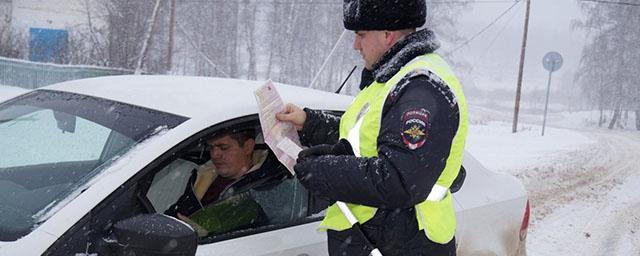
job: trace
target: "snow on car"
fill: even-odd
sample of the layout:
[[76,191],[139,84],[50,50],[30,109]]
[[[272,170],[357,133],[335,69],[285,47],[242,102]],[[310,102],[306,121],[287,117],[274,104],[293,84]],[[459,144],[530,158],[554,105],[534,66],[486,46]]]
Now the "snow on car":
[[[191,227],[176,219],[162,214],[183,192],[193,169],[209,160],[205,141],[222,129],[249,128],[259,131],[258,110],[253,92],[265,82],[198,77],[148,76],[117,76],[70,81],[34,90],[0,105],[0,201],[0,255],[119,255],[136,250],[162,255],[176,253],[206,255],[327,255],[325,233],[316,230],[326,204],[311,195],[292,177],[266,185],[258,184],[248,187],[267,216],[268,222],[251,228],[234,228],[199,238]],[[522,184],[512,176],[490,171],[467,153],[463,161],[466,177],[461,189],[453,195],[456,203],[458,255],[526,255],[525,247],[529,212],[527,194]],[[311,108],[341,112],[350,104],[352,97],[292,86],[276,84],[284,101]],[[220,221],[234,222],[233,218]]]
[[19,95],[28,92],[28,90],[26,89],[21,88],[17,87],[4,85],[0,84],[0,102],[4,101]]

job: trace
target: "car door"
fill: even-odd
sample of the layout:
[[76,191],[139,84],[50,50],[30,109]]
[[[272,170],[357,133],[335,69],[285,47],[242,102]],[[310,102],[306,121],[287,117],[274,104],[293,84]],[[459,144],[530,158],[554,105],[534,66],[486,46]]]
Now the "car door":
[[[257,227],[235,230],[212,236],[200,238],[197,255],[288,255],[297,256],[301,255],[312,256],[326,255],[326,234],[317,230],[320,214],[310,215],[317,207],[313,207],[307,190],[294,178],[290,177],[276,183],[269,183],[251,188],[251,195],[261,207],[268,217],[269,222]],[[188,180],[186,173],[190,173],[196,165],[189,161],[179,158],[161,171],[157,173],[146,195],[153,206],[161,212],[169,208],[172,202],[178,199],[187,186],[181,184]],[[167,180],[180,180],[176,185],[166,186],[174,183]]]
[[309,217],[297,223],[293,222],[288,225],[274,227],[272,231],[264,230],[266,231],[256,230],[254,234],[230,239],[209,244],[203,244],[198,247],[197,255],[221,255],[238,256],[242,255],[279,256],[321,256],[328,255],[326,241],[326,233],[317,230],[318,226],[318,218]]
[[310,214],[318,209],[322,209],[327,206],[315,206],[323,203],[315,202],[309,195],[308,191],[294,178],[289,178],[276,185],[264,185],[253,190],[253,195],[269,217],[270,223],[260,227],[223,234],[202,240],[196,255],[254,255],[267,256],[271,255],[314,256],[327,255],[326,234],[316,229],[323,214]]
[[[273,255],[312,256],[327,255],[326,234],[317,230],[318,223],[322,216],[316,212],[327,207],[325,202],[312,198],[307,190],[294,177],[290,176],[283,178],[250,186],[248,192],[266,214],[268,222],[247,228],[234,229],[230,231],[199,238],[197,255]],[[206,145],[207,139],[217,132],[224,129],[244,129],[248,127],[260,131],[259,123],[256,115],[227,122],[208,129],[194,136],[180,146],[150,172],[139,182],[140,192],[148,208],[153,212],[163,213],[168,211],[187,190],[192,189],[186,184],[193,178],[198,167],[206,164],[210,160]],[[258,133],[256,140],[256,148],[263,150],[269,150]],[[237,218],[241,216],[232,216]]]
[[[251,195],[261,207],[268,217],[269,222],[257,227],[235,230],[212,236],[200,238],[197,255],[288,255],[297,256],[301,255],[312,256],[326,255],[326,234],[317,230],[321,214],[309,215],[316,209],[321,207],[313,207],[314,200],[309,198],[309,192],[294,178],[290,177],[281,181],[261,185],[251,188]],[[187,187],[183,183],[188,181],[187,174],[198,166],[187,160],[185,156],[176,160],[156,174],[146,195],[150,202],[158,212],[164,211],[170,207],[171,203],[176,201]]]

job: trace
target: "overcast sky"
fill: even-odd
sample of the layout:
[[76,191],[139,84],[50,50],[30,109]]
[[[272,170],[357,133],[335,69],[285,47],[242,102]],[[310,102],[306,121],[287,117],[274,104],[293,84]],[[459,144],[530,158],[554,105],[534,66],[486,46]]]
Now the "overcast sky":
[[[576,0],[532,0],[531,7],[529,34],[524,77],[524,90],[546,88],[548,73],[542,66],[542,58],[548,51],[556,51],[562,54],[564,58],[564,66],[553,75],[554,85],[571,86],[576,67],[579,62],[581,53],[585,40],[585,34],[581,29],[572,29],[572,24],[582,19],[582,13],[579,4]],[[487,89],[496,88],[515,88],[517,76],[523,32],[525,9],[526,3],[522,1],[489,29],[456,53],[456,57],[463,58],[474,67],[472,76],[476,86]],[[459,21],[459,29],[463,35],[469,38],[481,30],[514,3],[505,3],[474,3],[470,11],[462,14]],[[487,0],[476,0],[480,2]]]

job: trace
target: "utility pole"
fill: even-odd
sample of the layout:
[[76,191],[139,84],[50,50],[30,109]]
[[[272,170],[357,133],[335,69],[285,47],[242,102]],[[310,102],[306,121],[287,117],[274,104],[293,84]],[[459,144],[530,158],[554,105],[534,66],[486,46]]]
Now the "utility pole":
[[526,11],[524,28],[524,32],[522,44],[520,63],[519,68],[518,81],[517,85],[515,105],[512,132],[515,133],[517,132],[518,117],[519,113],[521,93],[522,83],[526,49],[528,32],[529,21],[530,9],[530,0],[527,0],[526,7]]
[[167,58],[167,71],[171,71],[172,66],[172,62],[174,43],[175,18],[176,0],[171,0],[170,20],[169,35],[169,42]]

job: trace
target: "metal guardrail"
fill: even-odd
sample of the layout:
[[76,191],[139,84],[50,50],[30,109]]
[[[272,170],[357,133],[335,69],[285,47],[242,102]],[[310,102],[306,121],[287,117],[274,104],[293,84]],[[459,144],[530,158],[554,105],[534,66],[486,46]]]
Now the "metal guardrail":
[[77,79],[104,76],[132,74],[134,73],[130,70],[104,68],[100,67],[76,65],[66,65],[47,63],[43,63],[14,59],[0,57],[0,84],[14,86],[29,89],[33,89],[60,82]]

